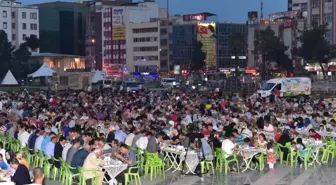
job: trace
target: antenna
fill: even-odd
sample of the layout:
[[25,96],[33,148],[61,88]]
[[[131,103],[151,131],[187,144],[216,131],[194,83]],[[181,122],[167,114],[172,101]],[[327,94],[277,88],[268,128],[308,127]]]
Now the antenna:
[[264,19],[263,18],[263,0],[260,0],[260,20]]

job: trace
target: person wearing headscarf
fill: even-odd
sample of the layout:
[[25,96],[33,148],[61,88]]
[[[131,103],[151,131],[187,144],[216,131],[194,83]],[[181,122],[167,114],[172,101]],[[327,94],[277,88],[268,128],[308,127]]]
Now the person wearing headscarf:
[[14,154],[13,150],[10,149],[6,151],[5,156],[7,163],[7,164],[11,164],[9,163],[14,159],[15,155],[15,152]]

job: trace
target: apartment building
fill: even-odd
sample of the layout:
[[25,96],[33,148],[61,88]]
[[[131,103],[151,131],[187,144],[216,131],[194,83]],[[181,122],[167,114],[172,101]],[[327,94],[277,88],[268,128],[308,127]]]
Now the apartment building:
[[16,48],[25,41],[26,37],[30,37],[32,35],[36,35],[39,39],[39,11],[37,7],[33,6],[24,6],[17,2],[11,1],[0,1],[0,29],[5,31],[8,36],[8,40],[12,42],[12,45]]
[[330,30],[331,31],[327,32],[325,36],[327,40],[331,41],[334,45],[336,42],[336,5],[335,7],[336,0],[308,0],[308,15],[307,19],[308,27],[311,27],[313,21],[317,22],[319,24],[323,24],[327,23]]

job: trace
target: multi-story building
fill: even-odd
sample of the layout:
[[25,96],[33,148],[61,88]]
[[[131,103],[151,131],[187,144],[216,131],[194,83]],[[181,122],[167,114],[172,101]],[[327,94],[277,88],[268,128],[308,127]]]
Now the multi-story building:
[[307,11],[308,7],[308,1],[310,0],[288,0],[288,11],[297,10]]
[[308,2],[308,13],[307,22],[309,29],[314,21],[318,23],[319,24],[323,24],[327,23],[328,25],[329,32],[327,32],[325,36],[327,40],[331,41],[334,44],[336,44],[336,0],[307,0]]
[[62,2],[58,1],[56,2],[44,3],[33,5],[39,7],[39,21],[40,25],[39,29],[40,33],[40,52],[47,53],[59,53],[64,54],[85,56],[85,38],[86,22],[89,8],[84,4],[80,3],[66,2]]
[[4,30],[8,36],[8,40],[12,42],[12,45],[16,48],[25,41],[25,38],[34,35],[38,38],[39,36],[39,11],[37,7],[31,6],[22,6],[20,3],[12,1],[0,1],[0,30]]
[[[229,36],[235,31],[241,32],[244,37],[247,37],[247,28],[246,24],[230,23],[205,23],[194,21],[190,23],[183,22],[185,23],[177,24],[173,25],[173,56],[174,64],[177,65],[188,66],[192,61],[194,49],[196,42],[199,41],[204,42],[203,46],[207,56],[206,59],[206,67],[209,69],[230,69],[235,68],[235,60],[231,59],[234,54],[229,47]],[[246,67],[246,59],[242,58],[239,61],[239,67],[242,68]],[[243,46],[239,52],[241,56],[246,56],[246,51],[247,47]],[[206,39],[208,40],[204,40],[204,37],[210,36]],[[200,37],[200,33],[201,34],[205,35]]]
[[[255,68],[259,67],[262,62],[262,58],[260,52],[255,50],[255,35],[261,30],[265,30],[269,25],[271,28],[284,44],[288,48],[286,52],[290,59],[296,60],[292,56],[291,52],[293,48],[297,48],[301,45],[297,39],[301,31],[307,28],[306,21],[306,17],[302,15],[302,10],[293,10],[291,11],[273,13],[269,15],[270,19],[262,19],[259,24],[253,23],[248,26],[248,35],[247,39],[248,47],[248,68]],[[286,17],[285,20],[281,18]]]
[[100,1],[94,2],[90,1],[88,2],[84,2],[89,8],[89,13],[87,18],[86,41],[85,40],[86,46],[86,50],[85,48],[86,56],[86,64],[89,68],[102,69],[102,52],[103,54],[102,45],[103,45],[102,38],[102,7],[105,6],[120,6],[123,4],[127,4],[132,3],[132,0],[119,0],[111,1],[107,0],[104,0]]
[[160,55],[161,51],[160,46],[160,23],[158,20],[157,22],[137,23],[129,24],[127,28],[127,38],[131,38],[126,40],[126,47],[130,49],[127,51],[127,67],[129,71],[136,72],[158,72],[160,68]]
[[[120,76],[124,71],[133,72],[138,72],[137,70],[142,70],[145,68],[136,68],[132,65],[139,61],[134,60],[133,52],[126,52],[126,48],[134,48],[134,40],[133,36],[142,37],[149,44],[148,46],[152,45],[152,42],[158,42],[159,37],[154,40],[156,36],[155,31],[153,31],[153,24],[149,22],[153,18],[158,18],[159,9],[157,4],[153,2],[146,2],[142,3],[133,3],[122,6],[110,6],[102,5],[102,48],[103,68],[107,73],[108,76]],[[143,59],[149,61],[157,61],[156,66],[160,66],[159,58],[154,55]],[[132,28],[142,30],[143,33],[133,33]],[[157,25],[155,29],[159,29]],[[154,71],[146,71],[150,73]],[[152,70],[154,68],[147,68]],[[148,64],[154,64],[152,62]],[[141,27],[140,23],[143,24]],[[147,28],[146,26],[151,26]]]

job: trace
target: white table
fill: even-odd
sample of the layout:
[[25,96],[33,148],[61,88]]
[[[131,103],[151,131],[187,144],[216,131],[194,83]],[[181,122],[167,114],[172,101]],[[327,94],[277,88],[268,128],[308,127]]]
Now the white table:
[[[192,150],[191,150],[187,152],[183,150],[176,150],[168,148],[164,148],[160,150],[163,151],[165,153],[164,160],[167,159],[171,162],[171,166],[165,171],[171,170],[173,168],[175,169],[171,172],[173,173],[177,171],[182,171],[181,165],[184,159],[186,163],[188,169],[186,173],[191,173],[195,174],[194,172],[196,168],[200,161],[199,160],[198,153]],[[180,161],[178,162],[177,163],[177,158],[180,158]]]
[[313,156],[313,162],[318,162],[316,163],[320,164],[322,163],[318,161],[318,158],[317,160],[319,150],[327,144],[320,142],[307,142],[309,143],[305,143],[306,147],[310,147],[312,148]]
[[242,172],[243,172],[249,169],[251,170],[255,170],[255,168],[251,168],[251,166],[250,165],[254,156],[263,152],[265,150],[258,148],[253,148],[249,147],[251,148],[241,148],[239,149],[237,154],[242,156],[243,158],[243,160],[245,164],[245,169],[242,170]]
[[121,163],[121,161],[115,160],[112,159],[107,157],[108,158],[104,158],[104,165],[103,167],[110,177],[111,178],[110,181],[106,181],[108,180],[104,177],[105,182],[108,182],[109,184],[110,185],[118,185],[118,183],[116,179],[115,178],[116,176],[126,169],[128,165],[124,163]]

